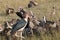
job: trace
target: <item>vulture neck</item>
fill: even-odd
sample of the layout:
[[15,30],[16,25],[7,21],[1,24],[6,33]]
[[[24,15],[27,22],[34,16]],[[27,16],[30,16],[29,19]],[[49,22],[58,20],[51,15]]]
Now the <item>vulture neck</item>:
[[28,18],[24,18],[24,19],[27,23],[28,19]]

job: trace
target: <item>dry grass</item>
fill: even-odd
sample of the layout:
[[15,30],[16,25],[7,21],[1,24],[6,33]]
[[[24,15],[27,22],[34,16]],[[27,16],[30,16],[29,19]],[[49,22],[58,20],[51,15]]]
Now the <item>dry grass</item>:
[[[28,10],[32,10],[34,14],[35,15],[36,15],[38,19],[40,19],[45,15],[46,16],[48,20],[55,20],[59,18],[60,20],[60,1],[59,3],[60,0],[35,0],[37,1],[39,5],[35,7],[29,8],[31,9],[27,8],[27,4],[29,3],[29,0],[0,0],[0,18],[1,18],[0,22],[2,22],[6,19],[4,18],[7,17],[8,17],[9,20],[10,18],[15,17],[16,18],[17,17],[14,13],[15,16],[12,15],[12,16],[5,16],[5,11],[7,7],[11,7],[15,9],[15,11],[18,11],[18,8],[21,6],[26,9]],[[53,9],[51,8],[55,5],[56,10],[56,14],[51,17],[50,14]],[[3,20],[3,21],[2,21],[2,20]]]
[[[17,11],[19,7],[20,6],[21,6],[28,10],[32,10],[35,16],[37,16],[38,19],[43,19],[41,18],[45,15],[46,16],[48,20],[53,20],[60,19],[60,0],[35,0],[37,1],[39,5],[35,7],[29,8],[27,8],[27,4],[29,3],[29,0],[0,0],[0,23],[2,23],[6,20],[11,20],[9,19],[16,18],[14,19],[20,18],[16,16],[18,15],[14,14],[13,14],[9,16],[4,15],[6,14],[5,11],[7,7],[11,7],[15,9],[15,11]],[[48,35],[41,33],[41,34],[38,39],[36,36],[32,37],[33,38],[28,37],[27,40],[60,40],[60,35],[59,37],[60,33],[60,32],[58,33],[54,31],[53,32],[54,35],[53,38],[51,34],[48,34]],[[56,10],[56,14],[52,16],[50,16],[50,14],[53,9],[51,8],[55,5]]]

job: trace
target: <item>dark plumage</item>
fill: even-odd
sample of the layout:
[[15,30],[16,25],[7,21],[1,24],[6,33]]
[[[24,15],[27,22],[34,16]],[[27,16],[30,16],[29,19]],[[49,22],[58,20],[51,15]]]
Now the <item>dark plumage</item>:
[[28,8],[31,8],[32,7],[32,3],[29,3],[28,6]]
[[50,21],[46,20],[46,23],[43,22],[39,20],[40,23],[39,24],[40,26],[43,26],[44,23],[44,25],[49,24],[47,25],[51,24],[54,24],[55,22],[54,21]]
[[18,17],[23,18],[22,14],[23,16],[26,12],[22,9],[18,12],[16,12],[17,16],[20,16]]
[[37,6],[38,3],[34,1],[30,1],[28,5],[28,8],[31,8],[33,6]]
[[23,18],[21,13],[20,12],[16,12],[17,16],[20,16],[18,17]]
[[[26,13],[26,11],[24,11],[23,9],[20,10],[20,12],[16,12],[17,16],[19,16],[20,18],[23,19],[23,16],[22,15],[24,15]],[[30,19],[28,18],[28,22],[25,28],[25,31],[26,29],[29,29],[29,32],[31,31],[30,25],[29,24],[30,24]],[[23,14],[22,13],[23,13]],[[27,31],[28,31],[28,30]]]
[[23,19],[22,18],[19,22],[14,25],[12,29],[11,34],[15,34],[13,33],[20,29],[24,27],[25,26],[27,22]]
[[50,24],[54,24],[56,22],[52,21],[45,21]]
[[6,11],[6,15],[8,15],[12,13],[14,13],[14,9],[12,8],[7,8]]

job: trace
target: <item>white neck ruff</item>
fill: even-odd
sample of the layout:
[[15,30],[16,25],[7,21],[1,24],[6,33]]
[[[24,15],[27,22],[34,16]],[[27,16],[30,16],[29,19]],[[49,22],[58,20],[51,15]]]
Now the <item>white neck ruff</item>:
[[23,19],[27,22],[28,21],[27,18]]

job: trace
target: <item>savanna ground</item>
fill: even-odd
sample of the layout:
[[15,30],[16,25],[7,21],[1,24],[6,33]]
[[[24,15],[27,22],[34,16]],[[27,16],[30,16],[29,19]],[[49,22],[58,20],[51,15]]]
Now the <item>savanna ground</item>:
[[[15,14],[11,14],[13,15],[6,16],[6,12],[4,11],[8,8],[6,7],[11,7],[15,9],[15,11],[18,11],[19,7],[21,6],[25,9],[29,11],[30,10],[32,10],[34,14],[39,20],[42,19],[43,16],[45,15],[49,21],[50,20],[54,21],[52,20],[56,21],[56,19],[60,19],[60,0],[35,0],[38,2],[38,6],[30,8],[27,8],[27,4],[29,3],[29,0],[0,0],[0,24],[4,24],[2,23],[6,20],[10,20],[14,18],[15,19],[20,18]],[[50,33],[46,34],[43,32],[40,33],[40,37],[38,34],[37,36],[35,35],[32,37],[26,37],[26,40],[60,40],[60,32],[58,32],[54,30],[52,30],[53,35],[53,37]],[[53,9],[51,8],[54,6],[55,6],[56,12],[56,14],[52,16],[50,15]],[[0,40],[5,40],[4,39],[4,37],[1,37]],[[3,39],[1,39],[1,38],[2,38]]]

